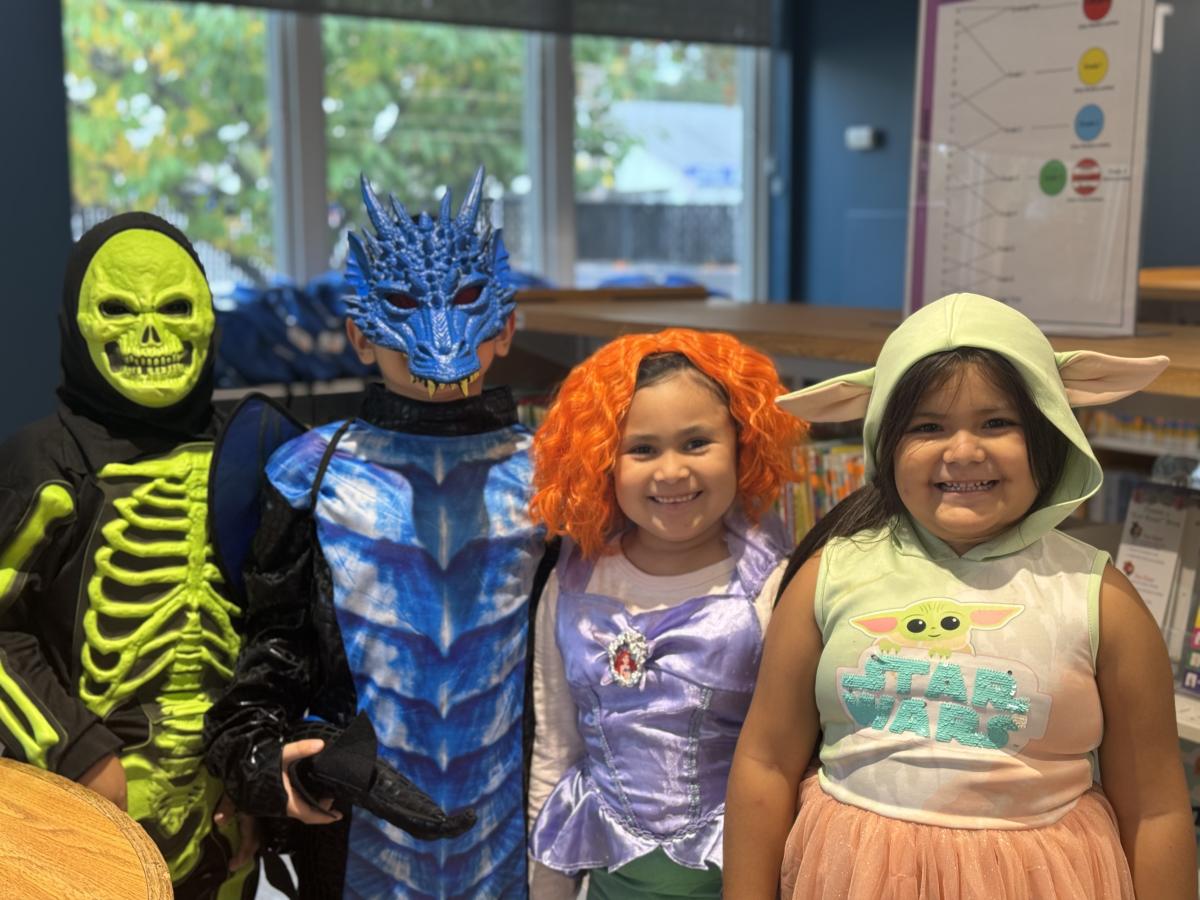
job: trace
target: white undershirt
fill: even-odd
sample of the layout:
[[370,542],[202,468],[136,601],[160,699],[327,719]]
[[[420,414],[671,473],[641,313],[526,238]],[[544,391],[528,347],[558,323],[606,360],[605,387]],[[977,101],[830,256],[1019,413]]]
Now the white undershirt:
[[[528,820],[532,825],[549,795],[570,766],[584,756],[585,748],[577,727],[577,711],[566,680],[564,663],[556,641],[556,622],[559,591],[557,573],[552,573],[543,590],[536,618],[533,669],[533,699],[536,721],[528,800]],[[668,576],[647,574],[633,565],[621,551],[597,559],[585,591],[615,598],[633,613],[667,609],[699,596],[728,593],[735,574],[735,560],[731,557],[692,572]],[[534,900],[563,900],[576,896],[576,880],[530,860],[530,893]],[[755,609],[764,635],[786,561],[771,573],[755,601]]]

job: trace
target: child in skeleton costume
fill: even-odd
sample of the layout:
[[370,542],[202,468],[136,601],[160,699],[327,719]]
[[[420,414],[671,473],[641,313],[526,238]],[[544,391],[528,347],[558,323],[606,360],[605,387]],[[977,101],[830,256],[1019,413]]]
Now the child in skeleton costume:
[[[1148,385],[1166,366],[1167,358],[1123,359],[1087,351],[1056,353],[1034,324],[1014,309],[979,295],[957,293],[919,310],[888,337],[875,368],[825,382],[780,398],[782,407],[813,421],[864,420],[868,484],[834,509],[795,550],[768,636],[762,669],[731,773],[725,849],[727,898],[775,898],[782,871],[783,898],[990,900],[1045,898],[1072,900],[1196,897],[1196,876],[1191,817],[1177,751],[1170,666],[1156,622],[1106,554],[1054,528],[1101,486],[1101,470],[1070,407],[1110,402]],[[820,771],[801,779],[820,732]],[[1092,784],[1095,753],[1105,792]]]
[[194,249],[179,231],[155,216],[135,212],[110,219],[83,235],[68,259],[60,319],[62,379],[57,413],[20,431],[0,451],[0,735],[5,754],[82,782],[122,804],[155,840],[167,861],[178,897],[236,897],[253,892],[252,861],[231,874],[230,859],[240,843],[234,816],[222,812],[224,827],[214,827],[214,813],[223,790],[202,764],[201,728],[204,712],[230,676],[239,646],[239,609],[228,600],[211,557],[207,528],[207,482],[215,423],[211,399],[214,317],[210,292]]
[[725,785],[735,741],[752,692],[765,627],[783,568],[784,548],[779,520],[766,511],[792,473],[792,455],[803,428],[772,404],[781,386],[770,360],[727,335],[671,328],[658,334],[625,336],[602,348],[568,376],[535,439],[535,517],[568,538],[541,599],[535,628],[534,699],[537,722],[530,782],[532,893],[537,900],[575,897],[575,876],[589,870],[589,900],[720,896]]
[[246,642],[231,690],[209,713],[209,761],[248,811],[328,823],[325,811],[295,796],[297,774],[290,763],[321,748],[302,718],[316,715],[329,735],[368,719],[376,737],[378,759],[408,776],[445,809],[473,808],[479,820],[451,812],[414,837],[359,805],[336,826],[310,830],[315,850],[296,861],[322,872],[325,896],[506,898],[524,895],[526,874],[523,808],[523,715],[530,586],[544,548],[543,531],[530,522],[530,433],[517,423],[515,403],[508,388],[483,389],[483,377],[494,359],[508,352],[514,326],[514,300],[502,238],[480,219],[482,168],[456,216],[446,194],[439,215],[411,217],[393,196],[386,210],[363,178],[363,197],[374,234],[351,235],[348,276],[358,295],[351,300],[347,331],[363,362],[378,362],[384,383],[367,388],[359,417],[316,429],[285,444],[270,457],[262,521],[245,570],[248,595]]

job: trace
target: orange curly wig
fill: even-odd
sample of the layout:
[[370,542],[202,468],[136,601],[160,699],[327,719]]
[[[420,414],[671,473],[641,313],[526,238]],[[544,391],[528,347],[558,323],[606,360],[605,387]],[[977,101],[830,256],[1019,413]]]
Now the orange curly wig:
[[616,503],[613,476],[623,424],[632,400],[639,366],[644,358],[654,354],[679,353],[724,392],[737,430],[738,497],[749,520],[756,523],[776,498],[785,482],[798,478],[793,459],[794,448],[807,431],[807,424],[776,407],[774,399],[785,391],[769,358],[727,334],[672,328],[653,334],[625,335],[604,346],[567,375],[533,441],[535,494],[530,504],[533,520],[546,525],[549,535],[569,535],[589,560],[603,553],[608,540],[622,528],[626,519]]

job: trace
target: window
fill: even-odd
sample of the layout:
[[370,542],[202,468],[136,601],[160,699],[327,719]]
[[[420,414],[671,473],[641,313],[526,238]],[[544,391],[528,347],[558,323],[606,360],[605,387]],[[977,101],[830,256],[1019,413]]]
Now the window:
[[445,190],[450,187],[455,212],[479,165],[486,166],[485,197],[492,202],[492,223],[504,228],[505,242],[515,268],[529,268],[531,242],[526,204],[532,186],[522,130],[526,84],[526,37],[515,31],[334,16],[323,18],[325,69],[324,107],[328,152],[328,187],[332,258],[335,268],[345,261],[347,229],[365,226],[359,190],[359,173],[365,173],[377,191],[395,193],[410,211],[435,210]]
[[153,211],[182,229],[195,244],[216,291],[228,290],[238,281],[266,281],[275,274],[266,75],[266,14],[220,6],[164,4],[127,0],[64,0],[65,82],[68,99],[74,237],[114,213],[134,209]]
[[514,269],[585,287],[626,277],[661,284],[683,277],[743,300],[754,295],[765,226],[756,224],[762,190],[757,114],[765,51],[729,46],[644,39],[552,36],[501,29],[336,15],[306,16],[206,3],[164,3],[147,0],[63,0],[75,234],[119,210],[147,208],[180,226],[196,244],[218,295],[242,281],[264,284],[281,275],[301,279],[344,264],[347,230],[364,226],[358,176],[364,172],[380,192],[393,193],[412,211],[435,208],[448,187],[457,206],[478,165],[486,165],[491,220],[503,229]]
[[748,262],[740,257],[738,235],[747,223],[743,186],[743,148],[746,123],[739,80],[739,56],[754,52],[726,46],[657,41],[578,37],[572,42],[576,89],[575,108],[576,282],[585,288],[604,283],[691,280],[728,295],[745,295],[740,278]]

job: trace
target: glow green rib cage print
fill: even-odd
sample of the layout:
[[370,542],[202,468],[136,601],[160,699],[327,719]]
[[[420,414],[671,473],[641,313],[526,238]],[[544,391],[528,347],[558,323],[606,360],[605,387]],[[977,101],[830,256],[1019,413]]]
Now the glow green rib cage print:
[[87,584],[88,608],[84,615],[80,697],[100,717],[132,702],[140,704],[149,719],[149,739],[121,757],[128,780],[129,813],[148,829],[163,851],[174,881],[187,874],[200,858],[200,843],[212,828],[212,813],[223,789],[202,764],[202,721],[218,690],[230,679],[241,640],[231,621],[241,612],[213,586],[222,581],[207,536],[207,495],[211,445],[183,445],[167,457],[131,464],[110,464],[98,473],[103,487],[127,493],[112,502],[117,515],[101,528],[103,542],[94,553],[95,570]]

